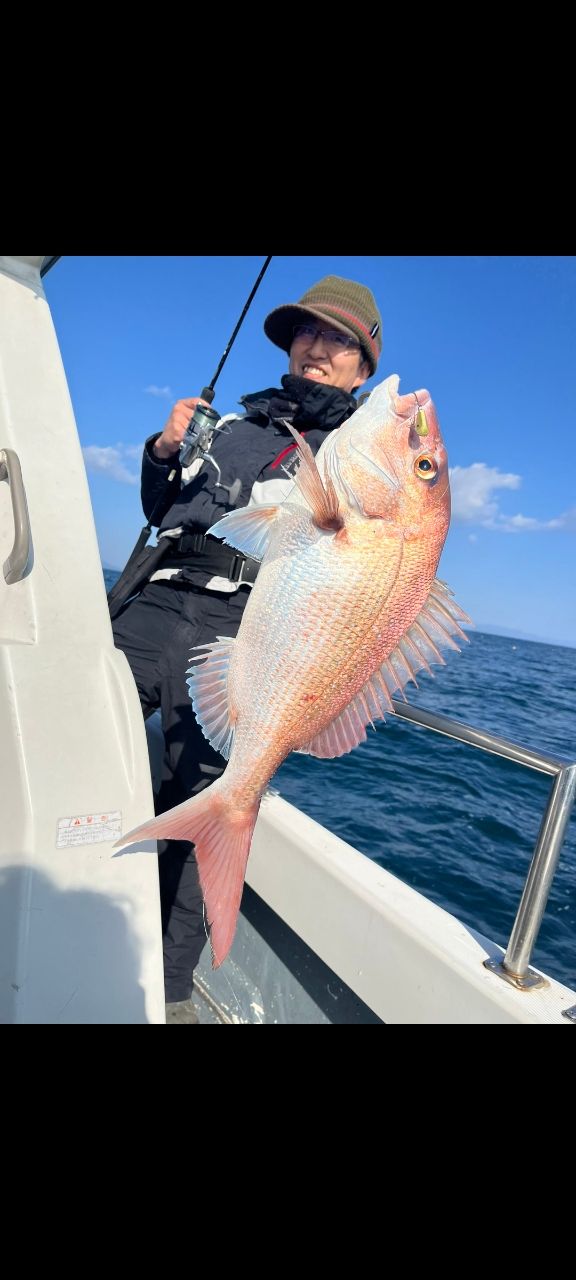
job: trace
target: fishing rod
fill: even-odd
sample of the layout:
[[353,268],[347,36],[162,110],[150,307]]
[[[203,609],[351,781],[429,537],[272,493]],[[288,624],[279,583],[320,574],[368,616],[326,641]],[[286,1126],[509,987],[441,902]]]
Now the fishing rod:
[[[210,463],[218,473],[217,487],[228,489],[231,507],[235,502],[241,489],[241,481],[237,478],[230,487],[220,482],[220,467],[209,453],[215,432],[224,427],[226,421],[210,407],[214,398],[214,388],[251,303],[271,260],[268,255],[259,274],[217,367],[215,374],[208,385],[202,389],[201,399],[209,403],[197,405],[187,428],[180,447],[179,460],[180,468],[188,466],[198,457]],[[168,547],[170,539],[161,539],[156,547],[146,547],[153,526],[161,521],[167,507],[167,500],[179,476],[178,468],[174,467],[169,474],[166,486],[155,505],[149,519],[143,529],[119,579],[107,595],[111,618],[115,617],[126,600],[138,591]]]
[[[211,407],[215,392],[215,385],[257,290],[271,260],[267,257],[221,358],[215,373],[209,384],[202,389],[201,399],[208,404],[198,404],[188,425],[180,447],[179,460],[181,467],[186,467],[199,456],[208,461],[220,472],[219,468],[209,454],[214,434],[220,421],[220,416]],[[224,487],[229,489],[232,505],[240,491],[240,481],[235,481],[231,488],[218,483],[218,487]]]

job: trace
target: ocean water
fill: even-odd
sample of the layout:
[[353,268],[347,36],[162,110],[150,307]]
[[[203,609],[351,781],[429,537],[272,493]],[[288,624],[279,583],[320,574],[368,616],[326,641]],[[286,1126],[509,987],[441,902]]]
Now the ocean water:
[[[272,785],[285,798],[436,903],[505,947],[508,942],[553,779],[417,726],[391,717],[368,731],[368,741],[340,759],[322,761],[293,753],[276,773]],[[576,649],[471,631],[461,653],[446,653],[446,667],[434,666],[435,678],[419,672],[419,687],[407,686],[408,702],[464,722],[563,761],[576,762]],[[573,812],[532,959],[533,964],[576,989],[576,819]],[[118,575],[105,571],[108,587]]]

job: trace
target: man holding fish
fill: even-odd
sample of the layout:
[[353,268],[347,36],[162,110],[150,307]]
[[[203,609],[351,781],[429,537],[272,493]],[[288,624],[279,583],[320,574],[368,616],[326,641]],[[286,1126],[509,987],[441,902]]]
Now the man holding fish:
[[[215,454],[228,489],[215,485],[206,462],[186,480],[160,528],[160,536],[175,536],[178,553],[116,619],[114,637],[131,662],[145,714],[160,705],[167,750],[155,819],[122,838],[158,836],[166,840],[160,862],[168,1020],[191,995],[194,969],[205,941],[204,905],[215,965],[225,958],[233,939],[250,845],[262,794],[271,776],[291,749],[326,757],[340,755],[365,739],[365,726],[392,709],[391,695],[429,661],[443,661],[438,647],[453,642],[464,616],[434,576],[450,520],[447,459],[429,392],[398,396],[398,377],[390,377],[358,411],[353,393],[374,373],[381,350],[381,318],[369,288],[331,275],[309,289],[298,302],[277,308],[265,319],[264,332],[291,357],[281,388],[243,397],[246,416],[216,438]],[[143,470],[143,506],[148,515],[176,455],[197,398],[177,403],[162,433],[146,443]],[[224,500],[235,476],[240,482],[236,511]],[[191,703],[183,685],[188,668]]]

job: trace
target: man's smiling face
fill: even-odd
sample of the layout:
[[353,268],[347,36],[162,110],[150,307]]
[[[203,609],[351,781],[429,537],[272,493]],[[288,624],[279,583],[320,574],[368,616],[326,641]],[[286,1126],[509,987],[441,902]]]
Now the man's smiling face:
[[362,385],[370,375],[370,370],[361,348],[354,338],[347,338],[347,334],[317,323],[315,317],[311,317],[309,323],[297,326],[290,351],[289,373],[312,380],[338,387],[348,392]]

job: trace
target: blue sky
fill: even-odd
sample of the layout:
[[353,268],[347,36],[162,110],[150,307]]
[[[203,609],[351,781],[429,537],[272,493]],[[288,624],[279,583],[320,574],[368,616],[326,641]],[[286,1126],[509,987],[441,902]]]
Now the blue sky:
[[[450,460],[453,515],[439,570],[477,626],[576,646],[576,466],[572,452],[576,382],[576,257],[425,257],[273,257],[217,383],[214,407],[221,413],[233,411],[241,394],[278,384],[288,358],[263,335],[263,319],[275,306],[294,301],[321,276],[331,273],[365,282],[376,296],[383,319],[383,351],[377,373],[364,390],[397,372],[402,393],[426,387],[435,402]],[[266,256],[62,257],[44,280],[67,375],[86,464],[102,558],[109,566],[123,566],[144,522],[139,497],[140,458],[144,439],[162,427],[176,398],[195,395],[212,377]]]

